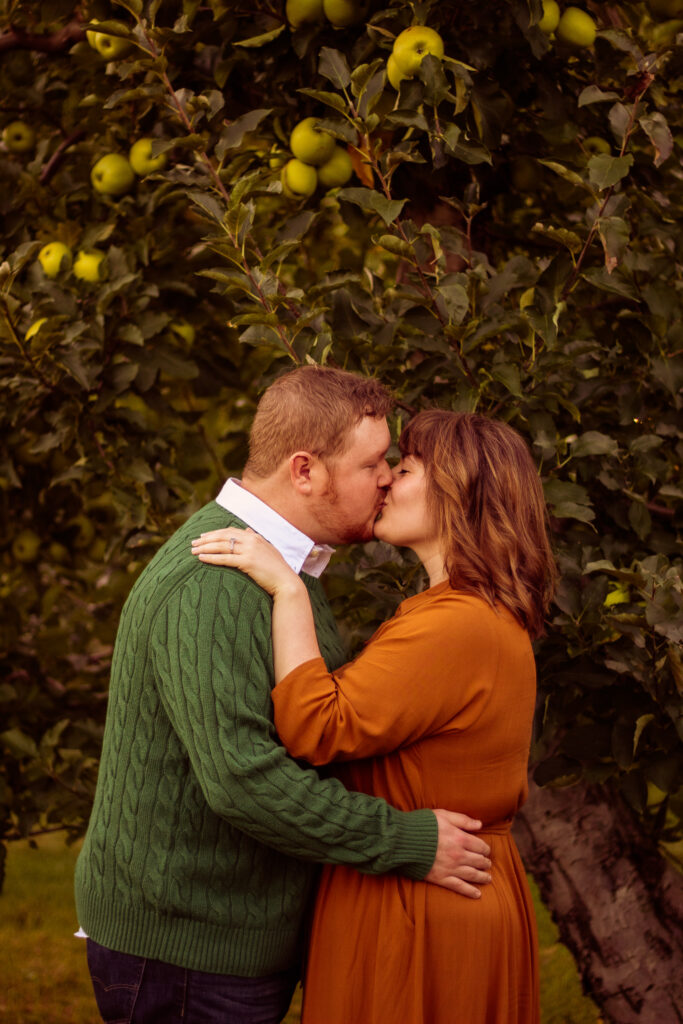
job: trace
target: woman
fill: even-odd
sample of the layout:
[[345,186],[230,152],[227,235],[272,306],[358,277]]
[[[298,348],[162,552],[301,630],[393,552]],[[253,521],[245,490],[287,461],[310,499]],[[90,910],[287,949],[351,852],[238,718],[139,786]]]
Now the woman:
[[527,765],[535,700],[535,672],[530,638],[541,632],[555,577],[540,481],[525,443],[509,426],[482,416],[433,410],[418,414],[404,430],[399,443],[401,458],[374,533],[379,539],[414,550],[429,575],[429,589],[404,601],[354,661],[330,675],[320,657],[304,585],[273,549],[253,533],[230,530],[204,536],[194,549],[204,561],[241,568],[273,595],[274,695],[275,724],[291,755],[318,765],[334,762],[347,787],[382,796],[399,808],[456,807],[486,822],[480,834],[491,844],[492,879],[476,902],[432,885],[395,876],[367,876],[342,866],[324,867],[311,932],[303,1008],[303,1024],[534,1024],[538,1021],[537,958],[534,913],[522,865],[510,833],[511,820],[527,796]]

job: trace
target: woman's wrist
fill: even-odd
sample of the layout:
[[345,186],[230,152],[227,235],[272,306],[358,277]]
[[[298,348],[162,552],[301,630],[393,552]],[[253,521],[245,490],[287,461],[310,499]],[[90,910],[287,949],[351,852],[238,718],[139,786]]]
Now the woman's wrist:
[[298,575],[292,574],[292,577],[282,581],[275,589],[272,594],[273,600],[295,600],[301,598],[308,600],[308,594],[305,585]]

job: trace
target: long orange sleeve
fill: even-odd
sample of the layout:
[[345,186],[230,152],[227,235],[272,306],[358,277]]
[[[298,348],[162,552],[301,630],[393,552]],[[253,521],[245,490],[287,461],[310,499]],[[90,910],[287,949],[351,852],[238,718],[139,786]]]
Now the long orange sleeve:
[[497,673],[499,650],[496,611],[477,598],[457,593],[446,582],[402,603],[394,617],[380,627],[357,658],[332,674],[327,672],[323,659],[310,660],[288,674],[273,690],[276,728],[291,755],[318,764],[384,754],[438,732],[458,731],[471,727],[486,705]]

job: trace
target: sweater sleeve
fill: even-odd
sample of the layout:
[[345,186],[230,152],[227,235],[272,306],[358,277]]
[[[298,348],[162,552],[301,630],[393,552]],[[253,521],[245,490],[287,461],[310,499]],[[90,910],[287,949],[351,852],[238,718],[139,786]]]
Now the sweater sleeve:
[[254,839],[292,856],[311,861],[348,864],[369,874],[398,870],[412,878],[424,878],[434,862],[438,832],[436,818],[430,810],[400,812],[381,799],[347,791],[336,779],[320,779],[315,771],[292,760],[278,738],[272,719],[271,689],[273,680],[270,635],[270,600],[261,589],[240,574],[204,567],[174,592],[158,612],[152,634],[152,658],[161,700],[175,731],[187,751],[191,766],[211,810]]
[[496,614],[485,607],[483,603],[451,592],[396,616],[381,627],[354,661],[329,674],[322,659],[313,659],[299,666],[282,679],[273,692],[276,727],[290,754],[318,765],[385,754],[437,732],[463,730],[472,725],[487,704],[498,665],[498,640],[492,618]]

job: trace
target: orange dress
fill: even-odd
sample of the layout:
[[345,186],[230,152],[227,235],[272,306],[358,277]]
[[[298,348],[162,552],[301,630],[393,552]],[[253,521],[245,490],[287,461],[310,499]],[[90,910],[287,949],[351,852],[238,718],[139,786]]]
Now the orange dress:
[[442,808],[464,812],[485,822],[482,833],[491,847],[492,879],[477,901],[396,874],[371,876],[340,865],[324,867],[314,914],[304,989],[303,1024],[539,1024],[536,921],[524,870],[510,831],[512,818],[527,796],[527,767],[535,699],[535,665],[528,635],[506,610],[495,610],[477,597],[455,592],[446,581],[402,602],[395,616],[380,628],[355,660],[330,675],[321,659],[310,660],[289,674],[273,691],[276,727],[291,754],[317,764],[346,761],[336,772],[348,788],[382,796],[399,809]]

